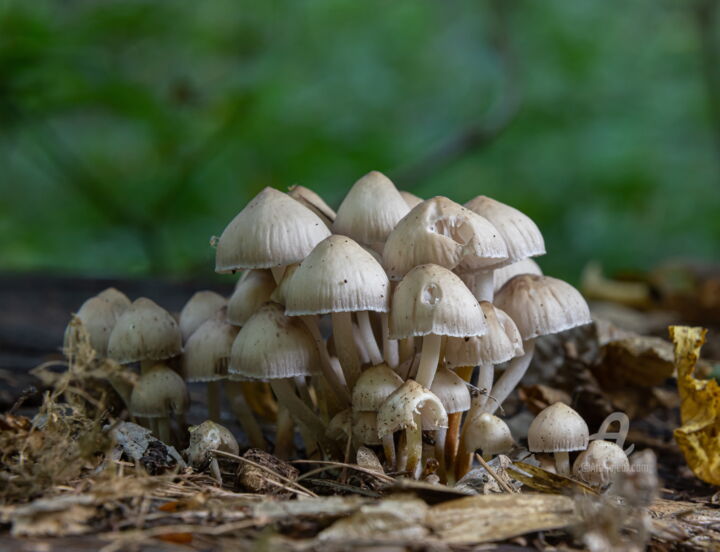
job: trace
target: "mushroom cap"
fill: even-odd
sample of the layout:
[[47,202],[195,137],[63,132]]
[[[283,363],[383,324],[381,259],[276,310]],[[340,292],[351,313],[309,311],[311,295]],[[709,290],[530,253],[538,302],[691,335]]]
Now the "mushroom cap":
[[182,369],[185,380],[189,382],[201,382],[218,381],[226,378],[231,348],[239,329],[229,324],[219,316],[205,321],[190,337],[185,345],[185,350],[182,359]]
[[588,305],[578,290],[561,280],[547,276],[525,274],[514,277],[507,282],[496,295],[494,303],[499,308],[505,311],[514,321],[524,341],[544,335],[552,334],[590,323],[591,319]]
[[198,469],[202,469],[213,457],[212,450],[218,450],[237,455],[239,454],[239,446],[237,441],[230,430],[223,426],[210,420],[206,420],[200,424],[189,428],[189,445],[185,452],[187,456],[189,464]]
[[409,379],[391,394],[382,405],[377,415],[378,436],[382,438],[386,435],[408,428],[418,428],[413,417],[417,414],[421,414],[422,429],[433,430],[448,427],[448,421],[447,414],[439,398],[428,389],[423,387],[414,380]]
[[385,312],[389,311],[390,284],[383,268],[370,253],[350,238],[339,235],[332,235],[318,244],[312,252],[305,258],[289,280],[285,293],[286,314],[294,316],[335,312],[374,311]]
[[384,243],[388,236],[400,219],[408,213],[409,207],[391,180],[378,171],[371,171],[355,182],[338,209],[333,226],[334,233],[348,236],[362,244],[371,246],[378,243]]
[[312,211],[325,222],[329,229],[336,217],[335,212],[317,193],[310,189],[300,185],[294,185],[289,188],[288,195]]
[[388,237],[383,250],[384,264],[391,279],[398,280],[414,267],[422,264],[431,263],[452,269],[462,264],[463,268],[469,270],[477,270],[498,264],[507,258],[506,247],[499,233],[490,222],[468,209],[441,195],[419,203],[397,224]]
[[543,237],[536,224],[526,215],[517,209],[486,196],[478,196],[464,204],[467,208],[488,219],[497,229],[507,245],[508,263],[512,263],[519,260],[546,254]]
[[325,224],[317,215],[297,201],[280,191],[270,188],[265,188],[228,224],[217,242],[216,255],[216,273],[226,273],[243,269],[279,267],[299,262],[322,240],[331,233]]
[[[107,356],[108,346],[110,335],[118,320],[127,307],[121,302],[114,301],[106,296],[99,295],[90,298],[85,301],[75,315],[80,321],[87,332],[92,348],[102,357]],[[70,323],[65,330],[64,347],[73,348],[76,338],[72,325]]]
[[[494,285],[494,292],[499,291],[506,282],[515,276],[521,274],[529,274],[544,275],[539,265],[532,258],[526,258],[503,266],[495,269],[493,273]],[[472,278],[472,272],[465,275],[460,275],[468,286],[472,288],[471,283],[465,277]]]
[[399,192],[407,204],[410,209],[414,208],[414,207],[425,200],[416,195],[410,192],[401,190]]
[[189,406],[189,398],[186,386],[181,376],[165,365],[157,364],[142,374],[133,389],[130,400],[130,411],[133,416],[149,418],[167,417],[172,414],[177,414],[186,412]]
[[183,339],[183,341],[187,341],[194,331],[207,320],[214,316],[217,312],[227,304],[227,300],[216,292],[208,290],[196,292],[187,302],[181,311],[179,318],[179,324]]
[[484,455],[488,455],[492,456],[509,452],[514,447],[514,441],[510,430],[506,423],[501,419],[488,413],[478,412],[473,416],[464,422],[468,426],[464,428],[463,437],[468,451],[473,451],[480,449]]
[[108,356],[122,364],[130,363],[145,360],[161,360],[173,357],[182,353],[182,336],[176,320],[164,309],[148,298],[137,298],[123,313],[119,318],[109,337]]
[[337,413],[329,422],[325,433],[326,437],[334,441],[342,441],[347,439],[352,434],[352,410],[348,408]]
[[430,389],[440,400],[448,414],[453,413],[464,412],[470,409],[471,405],[471,397],[465,381],[452,371],[446,368],[439,368],[435,375]]
[[274,303],[266,303],[254,314],[240,330],[232,346],[229,373],[250,380],[267,380],[311,375],[313,367],[318,364],[318,354],[316,345],[311,335],[299,319],[286,316],[281,305]]
[[277,285],[277,286],[270,296],[270,301],[283,305],[286,303],[286,296],[289,284],[295,272],[299,267],[299,264],[293,264],[286,267],[283,273],[281,281]]
[[397,286],[393,295],[389,321],[390,339],[396,339],[433,334],[461,337],[486,334],[487,328],[478,301],[457,276],[449,270],[437,265],[427,264],[412,268]]
[[264,303],[270,300],[271,295],[275,289],[275,281],[270,270],[255,269],[244,272],[238,281],[227,305],[227,319],[229,323],[238,326],[244,325],[250,316]]
[[572,473],[579,479],[593,486],[603,487],[611,483],[614,473],[630,470],[630,463],[622,448],[615,443],[603,440],[592,440],[586,450],[580,453],[573,464]]
[[490,302],[480,300],[480,306],[483,313],[488,330],[486,334],[481,336],[470,336],[462,338],[450,337],[446,341],[445,359],[449,367],[474,366],[482,364],[500,364],[524,353],[521,336],[513,320],[503,311],[493,306]]
[[358,379],[352,391],[352,400],[353,410],[357,412],[377,412],[384,401],[399,387],[403,384],[402,378],[385,364],[379,364],[364,370]]
[[383,443],[378,434],[378,428],[377,421],[378,417],[377,412],[354,412],[352,418],[352,430],[353,436],[356,441],[365,445],[378,445]]
[[528,442],[530,451],[548,453],[583,450],[588,446],[589,433],[587,424],[577,412],[562,402],[557,402],[543,409],[533,420],[528,431]]
[[119,311],[123,311],[130,306],[131,302],[127,296],[122,292],[113,287],[109,287],[96,295],[98,297],[112,303]]

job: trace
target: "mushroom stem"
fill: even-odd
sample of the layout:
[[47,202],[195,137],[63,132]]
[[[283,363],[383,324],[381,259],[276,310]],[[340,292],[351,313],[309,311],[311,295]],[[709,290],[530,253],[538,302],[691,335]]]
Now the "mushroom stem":
[[[455,463],[458,452],[461,422],[462,422],[462,412],[448,414],[448,427],[444,454],[446,469],[448,480],[452,479],[453,473],[453,467]],[[455,373],[465,381],[469,383],[475,366],[463,366],[456,369]]]
[[294,446],[294,423],[287,408],[280,404],[278,412],[276,424],[276,437],[275,442],[274,455],[281,459],[286,460],[291,456]]
[[474,404],[479,408],[483,408],[488,401],[492,389],[494,377],[494,366],[489,363],[479,365],[479,370],[477,388],[481,391],[475,399]]
[[473,277],[473,288],[471,290],[478,301],[485,301],[492,302],[494,298],[494,270],[485,270],[474,274]]
[[270,269],[274,279],[277,285],[278,284],[279,285],[284,275],[286,270],[286,266],[281,266],[277,267],[273,267]]
[[159,431],[158,418],[152,417],[148,417],[150,418],[145,418],[147,427],[149,428],[152,433],[154,437],[159,439]]
[[535,339],[531,339],[524,342],[523,345],[525,351],[524,355],[514,358],[503,374],[496,382],[491,391],[492,400],[487,402],[482,411],[493,414],[497,409],[507,398],[524,376],[531,362],[533,356]]
[[315,405],[309,390],[305,376],[296,376],[294,379],[295,385],[302,400],[307,404],[309,408],[314,409]]
[[394,437],[392,433],[383,436],[382,441],[383,448],[387,465],[394,469],[397,461],[396,454],[395,446]]
[[313,315],[309,315],[300,317],[310,332],[317,345],[320,355],[322,372],[330,388],[331,392],[328,397],[330,405],[334,405],[336,408],[330,408],[332,415],[348,407],[350,403],[350,396],[341,369],[338,369],[331,363],[326,344],[320,332],[317,321],[317,317]]
[[209,419],[215,422],[221,422],[221,389],[219,381],[211,381],[207,383],[207,397],[208,415]]
[[472,451],[468,451],[465,440],[464,435],[463,435],[460,440],[457,456],[455,462],[454,470],[455,480],[458,481],[468,473],[472,466]]
[[383,355],[385,362],[390,368],[395,369],[399,364],[399,354],[398,341],[389,338],[389,318],[387,313],[381,313],[382,330],[383,340]]
[[407,426],[406,431],[407,462],[405,469],[413,479],[418,479],[421,472],[422,446],[422,420],[420,414],[414,414],[414,420],[415,428]]
[[[447,479],[447,469],[445,455],[445,450],[448,433],[448,428],[441,428],[435,431],[435,456],[439,463],[438,472],[441,483],[445,483]],[[448,422],[450,418],[453,414],[448,414]]]
[[423,337],[422,349],[419,368],[415,380],[421,385],[426,388],[430,388],[432,384],[437,368],[440,355],[442,339],[440,335],[434,334],[429,334]]
[[554,452],[554,456],[557,473],[561,475],[567,475],[570,473],[569,454],[567,451]]
[[221,473],[219,465],[217,458],[213,457],[210,462],[209,468],[211,473],[221,487],[223,483]]
[[414,355],[415,349],[414,337],[411,337],[399,340],[399,347],[400,363],[403,363]]
[[383,363],[383,357],[378,346],[370,323],[368,311],[361,311],[356,314],[360,331],[364,341],[366,343],[369,356],[373,365],[377,365]]
[[353,332],[352,317],[351,312],[333,312],[331,315],[332,325],[336,351],[342,367],[346,382],[351,391],[361,373],[361,365],[357,350],[355,345]]
[[246,435],[249,443],[251,447],[263,450],[267,450],[267,444],[260,427],[251,409],[245,400],[240,384],[238,382],[228,381],[228,392],[230,399],[230,406],[232,411]]
[[173,442],[169,419],[166,417],[155,418],[158,432],[157,437],[164,443],[169,445]]

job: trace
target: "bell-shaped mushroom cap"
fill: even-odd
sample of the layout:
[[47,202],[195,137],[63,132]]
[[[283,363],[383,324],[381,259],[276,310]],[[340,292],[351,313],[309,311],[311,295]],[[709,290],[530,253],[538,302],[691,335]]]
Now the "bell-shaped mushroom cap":
[[372,246],[378,243],[384,243],[387,237],[398,222],[402,218],[408,213],[409,207],[390,179],[378,171],[372,171],[361,178],[354,184],[339,207],[333,226],[334,233],[348,236],[362,244]]
[[482,364],[500,364],[523,354],[522,338],[513,320],[503,311],[494,307],[490,302],[481,301],[480,306],[483,313],[488,330],[485,335],[460,338],[452,337],[447,339],[445,354],[445,360],[450,367],[467,366],[474,366]]
[[[108,344],[111,333],[119,318],[126,309],[123,304],[98,295],[85,301],[75,315],[87,332],[92,348],[102,357],[107,356]],[[73,348],[76,341],[76,337],[73,325],[69,324],[66,329],[64,343],[65,348]]]
[[498,231],[484,218],[445,197],[438,196],[424,201],[416,206],[399,222],[388,237],[383,252],[384,263],[390,278],[396,280],[401,278],[415,266],[427,263],[438,264],[451,270],[462,263],[463,269],[474,270],[496,265],[507,258],[506,247]]
[[242,269],[279,267],[299,262],[321,241],[331,233],[324,222],[314,213],[297,201],[277,190],[270,188],[265,188],[228,224],[217,242],[216,255],[216,272],[225,273]]
[[483,315],[477,300],[470,291],[453,272],[437,265],[428,264],[416,267],[407,274],[397,286],[392,298],[392,305],[389,320],[390,338],[397,339],[434,334],[459,337],[484,335],[487,329]]
[[131,305],[120,317],[110,335],[108,349],[108,356],[122,364],[146,360],[160,360],[173,357],[182,353],[182,337],[179,327],[172,315],[148,298],[138,298]]
[[377,412],[354,412],[352,428],[353,436],[357,442],[367,445],[378,445],[383,443],[378,434],[377,417]]
[[329,229],[336,217],[336,213],[317,193],[312,190],[300,185],[294,185],[289,188],[288,195],[312,211],[328,225]]
[[572,473],[579,479],[593,486],[604,487],[611,483],[614,473],[628,471],[630,467],[629,461],[622,448],[615,443],[603,440],[594,440],[589,443],[587,450],[580,453],[573,464]]
[[471,397],[465,381],[449,369],[445,368],[441,368],[435,374],[431,388],[431,390],[439,399],[448,414],[468,411],[471,406]]
[[189,429],[189,446],[185,452],[189,463],[194,467],[200,469],[204,467],[213,457],[212,450],[218,450],[237,455],[239,452],[239,446],[237,441],[230,430],[223,426],[210,420],[206,420],[197,426],[191,426]]
[[187,382],[199,382],[218,381],[226,378],[231,348],[239,329],[227,323],[219,315],[204,322],[190,337],[186,344],[182,362],[183,374]]
[[320,243],[302,262],[289,281],[285,293],[286,313],[291,316],[337,312],[360,311],[372,311],[387,312],[389,308],[390,287],[388,278],[380,264],[361,246],[346,236],[332,235]]
[[402,190],[399,192],[407,204],[410,209],[413,209],[415,206],[424,201],[424,200],[416,195],[406,191]]
[[275,289],[275,281],[270,270],[265,270],[258,269],[246,271],[236,284],[234,291],[228,302],[227,309],[227,319],[229,323],[238,326],[244,325],[248,318],[264,303],[270,300],[271,295]]
[[214,316],[217,312],[227,304],[227,301],[224,297],[213,291],[206,290],[195,293],[186,303],[181,311],[179,318],[179,324],[184,342],[190,337],[195,330],[207,320]]
[[528,431],[529,451],[549,453],[582,450],[586,449],[588,445],[589,434],[587,424],[577,412],[562,402],[557,402],[543,409],[533,420]]
[[319,363],[317,348],[313,338],[300,320],[286,316],[281,305],[274,303],[266,303],[251,317],[238,333],[231,350],[230,373],[249,380],[266,380],[311,375],[313,367]]
[[122,292],[113,287],[110,287],[97,294],[97,297],[112,303],[115,308],[122,312],[130,306],[131,302],[127,296]]
[[[494,270],[493,275],[495,292],[499,291],[506,282],[515,276],[521,274],[527,274],[544,275],[538,264],[532,258],[527,258],[501,267]],[[470,281],[467,280],[465,275],[460,275],[464,282],[471,288],[473,287]],[[469,278],[473,277],[470,272],[467,276]]]
[[514,441],[509,428],[503,420],[493,415],[486,413],[478,412],[473,416],[464,422],[468,425],[463,432],[463,438],[468,451],[473,451],[480,449],[484,455],[493,456],[499,454],[504,454],[510,451],[514,445]]
[[352,410],[348,408],[337,413],[329,422],[325,433],[326,437],[334,441],[342,442],[352,435]]
[[130,410],[132,415],[147,418],[166,417],[172,414],[184,413],[189,408],[189,398],[186,386],[181,376],[168,367],[158,363],[141,375],[132,392],[130,402]]
[[377,416],[378,436],[381,438],[388,434],[407,428],[418,428],[413,417],[417,414],[421,415],[422,430],[434,430],[447,427],[448,423],[447,414],[440,400],[428,389],[423,387],[415,381],[410,379],[390,395],[381,406]]
[[588,305],[578,290],[562,280],[546,276],[524,274],[515,276],[504,285],[495,297],[495,305],[506,312],[514,321],[523,339],[527,340],[542,336],[561,332],[572,328],[590,323],[591,319]]
[[543,237],[535,223],[526,215],[517,209],[486,196],[478,196],[464,204],[467,208],[488,219],[497,229],[506,243],[509,263],[530,257],[544,255],[546,251]]
[[403,384],[402,378],[385,364],[381,364],[371,367],[362,372],[355,385],[352,392],[352,401],[353,409],[357,412],[368,411],[377,412],[384,401],[399,387]]

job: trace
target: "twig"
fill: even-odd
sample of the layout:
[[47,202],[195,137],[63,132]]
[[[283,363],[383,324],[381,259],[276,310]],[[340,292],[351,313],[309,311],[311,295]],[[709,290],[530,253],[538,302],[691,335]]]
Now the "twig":
[[511,494],[516,492],[504,481],[503,481],[490,465],[483,459],[481,455],[476,453],[475,455],[477,459],[483,467],[493,478],[504,491]]
[[358,465],[332,461],[308,460],[303,460],[302,459],[293,461],[290,463],[303,463],[327,465],[331,467],[348,468],[374,476],[380,479],[384,479],[388,482],[394,482],[394,479],[386,474],[365,468]]

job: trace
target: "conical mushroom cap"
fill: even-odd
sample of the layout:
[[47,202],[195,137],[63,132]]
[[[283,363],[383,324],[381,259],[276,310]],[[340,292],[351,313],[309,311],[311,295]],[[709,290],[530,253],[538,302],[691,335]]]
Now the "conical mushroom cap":
[[214,316],[220,309],[226,305],[227,301],[224,297],[213,291],[206,290],[195,293],[187,302],[180,313],[179,324],[183,339],[185,342],[199,326],[207,320]]
[[353,409],[358,412],[367,411],[377,412],[384,401],[399,387],[403,384],[402,378],[385,364],[380,364],[369,368],[362,372],[355,385],[352,392],[352,399]]
[[415,266],[428,263],[437,264],[451,270],[461,264],[465,269],[474,270],[485,268],[499,263],[507,258],[506,247],[499,233],[490,222],[468,209],[444,197],[439,196],[424,201],[413,208],[396,226],[388,237],[383,252],[384,264],[390,278],[396,280],[401,278]]
[[302,262],[288,283],[285,295],[286,313],[291,316],[337,312],[360,311],[372,311],[387,312],[389,308],[390,287],[388,278],[380,264],[361,246],[346,236],[332,235],[320,243]]
[[516,276],[507,282],[495,297],[495,305],[506,312],[516,324],[524,341],[544,335],[552,334],[590,323],[591,319],[588,305],[580,293],[568,283],[552,277],[525,274]]
[[218,450],[236,455],[239,454],[239,446],[233,434],[225,427],[217,423],[210,420],[206,420],[197,426],[190,426],[189,431],[190,436],[188,449],[185,452],[189,462],[192,466],[201,469],[214,457],[212,450]]
[[362,244],[372,246],[379,243],[384,243],[387,237],[400,219],[408,213],[409,207],[391,180],[378,171],[372,171],[361,178],[354,184],[339,207],[333,226],[334,233],[348,236]]
[[378,445],[383,443],[378,434],[377,417],[377,412],[354,412],[353,415],[352,433],[357,442],[367,445]]
[[112,303],[114,307],[118,309],[118,311],[122,312],[130,306],[131,302],[127,296],[122,292],[113,287],[110,287],[97,294],[97,297]]
[[598,487],[603,487],[611,483],[613,476],[619,472],[627,472],[630,468],[629,460],[622,448],[615,443],[603,440],[592,440],[586,450],[580,453],[573,464],[572,473],[579,479],[591,485]]
[[486,413],[477,412],[475,415],[464,422],[468,426],[464,429],[463,436],[468,451],[474,451],[480,449],[484,455],[493,456],[499,454],[504,454],[511,450],[514,445],[514,441],[509,428],[503,420],[493,415]]
[[312,211],[325,222],[330,229],[336,216],[335,212],[317,193],[312,190],[300,185],[294,185],[289,188],[288,195]]
[[439,399],[448,414],[468,411],[471,406],[471,397],[465,381],[453,372],[445,368],[441,368],[436,373],[432,383],[431,390]]
[[499,231],[507,246],[508,264],[519,260],[545,254],[545,246],[543,237],[535,223],[526,215],[517,209],[486,196],[478,196],[464,204],[467,208],[488,219]]
[[488,330],[485,335],[460,338],[452,337],[448,338],[445,353],[445,359],[449,367],[472,366],[484,364],[500,364],[523,354],[522,338],[513,320],[503,311],[494,307],[490,302],[481,301],[480,306],[483,313]]
[[[538,264],[532,258],[527,258],[501,267],[494,270],[493,274],[494,284],[494,291],[497,293],[507,281],[517,275],[524,274],[544,275]],[[472,286],[463,274],[462,279],[472,290]]]
[[414,194],[410,192],[402,190],[399,192],[407,204],[410,209],[414,208],[415,206],[424,201],[423,199]]
[[[87,333],[92,347],[102,357],[107,356],[108,344],[111,333],[119,318],[126,309],[122,304],[97,295],[85,301],[75,315],[79,319]],[[64,343],[65,348],[73,348],[75,341],[73,327],[70,323],[66,329]]]
[[437,265],[428,264],[416,267],[409,272],[397,286],[393,295],[389,320],[390,338],[396,339],[433,334],[460,337],[479,335],[485,335],[487,328],[478,301],[457,276],[450,271]]
[[589,434],[587,424],[577,412],[563,403],[557,402],[541,411],[535,418],[531,424],[528,433],[529,451],[548,453],[582,450],[586,449],[588,445]]
[[130,410],[133,416],[151,418],[166,417],[172,414],[184,413],[188,409],[189,399],[185,383],[181,377],[171,369],[164,365],[160,364],[154,366],[141,375],[132,392],[130,402]]
[[316,345],[311,335],[299,319],[286,316],[281,305],[274,303],[266,303],[251,317],[238,333],[231,350],[230,373],[249,380],[266,380],[311,375],[313,366],[318,365],[318,354]]
[[180,330],[174,318],[165,310],[148,298],[138,298],[131,305],[120,317],[110,335],[107,356],[123,364],[146,360],[160,360],[173,357],[182,353],[182,338]]
[[204,322],[190,337],[185,345],[185,350],[182,359],[183,374],[187,382],[204,382],[221,380],[226,378],[231,348],[239,329],[227,323],[220,317],[215,317]]
[[417,428],[414,418],[415,413],[421,415],[422,430],[434,430],[447,427],[448,423],[447,414],[440,400],[428,389],[423,387],[414,380],[407,380],[404,384],[391,394],[381,406],[377,418],[378,436],[381,438],[388,434],[407,428]]
[[267,270],[256,269],[246,271],[239,280],[228,302],[227,309],[227,319],[229,323],[238,326],[242,326],[255,311],[264,303],[270,300],[271,295],[276,288],[274,279],[271,272]]
[[300,203],[280,191],[270,188],[265,188],[228,224],[217,242],[216,255],[216,272],[225,273],[243,269],[280,267],[299,262],[321,241],[330,234],[326,225],[318,216]]

